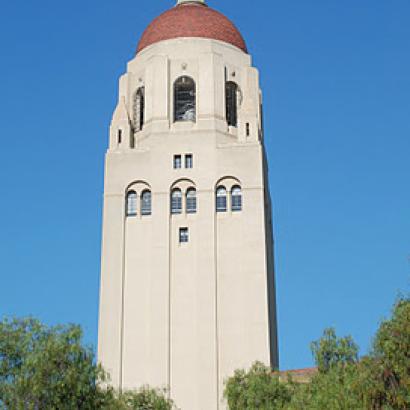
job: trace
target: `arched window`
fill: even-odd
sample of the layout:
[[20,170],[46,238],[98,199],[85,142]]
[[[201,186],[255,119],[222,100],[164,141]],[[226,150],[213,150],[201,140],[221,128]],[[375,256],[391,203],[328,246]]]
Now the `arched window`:
[[133,216],[137,215],[137,193],[134,191],[130,191],[127,193],[126,204],[126,215],[129,216]]
[[182,213],[182,193],[180,189],[174,189],[171,194],[171,213],[174,214],[178,214]]
[[134,119],[133,117],[134,123],[134,127],[135,131],[140,131],[143,129],[144,121],[145,98],[145,87],[139,87],[135,94],[134,107]]
[[242,210],[242,195],[241,188],[238,186],[234,186],[231,191],[231,207],[233,212]]
[[190,77],[186,76],[182,76],[177,79],[174,84],[174,122],[181,121],[196,121],[196,86],[194,80]]
[[146,190],[142,192],[141,197],[141,215],[151,215],[151,192],[148,190]]
[[197,202],[196,195],[196,191],[194,188],[190,188],[187,190],[186,197],[186,212],[189,213],[196,213],[197,209]]
[[237,127],[238,119],[238,86],[235,82],[227,81],[225,86],[226,108],[226,116],[227,122],[229,126]]
[[216,195],[216,211],[219,212],[226,212],[227,210],[227,192],[225,188],[226,187],[221,186],[217,188]]

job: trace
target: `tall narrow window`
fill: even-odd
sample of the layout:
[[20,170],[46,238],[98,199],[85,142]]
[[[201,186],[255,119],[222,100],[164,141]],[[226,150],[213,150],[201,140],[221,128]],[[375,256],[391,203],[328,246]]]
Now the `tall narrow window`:
[[174,121],[191,121],[196,122],[196,86],[194,80],[190,77],[186,76],[182,76],[177,79],[174,84]]
[[151,196],[151,192],[147,190],[145,190],[141,195],[141,215],[151,215],[151,201],[152,203]]
[[137,215],[137,193],[134,191],[129,191],[127,195],[126,204],[126,212],[127,216],[133,216]]
[[187,169],[193,168],[193,155],[191,154],[186,154],[185,157],[185,168],[189,168]]
[[145,87],[139,87],[135,94],[134,109],[134,125],[135,131],[140,131],[143,129],[144,121],[145,99]]
[[174,189],[171,194],[171,213],[174,214],[178,214],[182,213],[182,193],[180,189]]
[[174,169],[180,169],[182,166],[182,159],[181,155],[174,155],[173,165]]
[[118,131],[118,144],[121,144],[122,142],[122,131],[120,128]]
[[234,186],[231,191],[231,203],[232,211],[234,212],[243,210],[242,209],[242,195],[241,188],[238,186]]
[[221,186],[217,188],[216,195],[216,211],[219,212],[226,212],[227,210],[227,192],[225,188],[226,187]]
[[191,188],[187,190],[186,197],[186,212],[189,213],[196,213],[197,209],[197,203],[196,194],[196,190],[193,188]]
[[226,116],[227,122],[229,126],[237,127],[238,117],[237,113],[238,103],[238,88],[237,84],[231,81],[227,81],[225,86],[226,104]]
[[189,232],[188,228],[180,228],[179,231],[179,242],[182,243],[188,243],[189,241]]

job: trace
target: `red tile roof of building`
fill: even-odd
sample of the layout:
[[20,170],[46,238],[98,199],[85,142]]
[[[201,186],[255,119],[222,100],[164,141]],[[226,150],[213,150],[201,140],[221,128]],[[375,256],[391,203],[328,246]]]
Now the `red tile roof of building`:
[[315,368],[309,368],[290,370],[276,372],[278,373],[281,380],[286,381],[287,377],[290,376],[295,382],[306,383],[310,382],[310,381],[318,372],[318,368],[314,367]]
[[203,4],[195,3],[185,3],[176,6],[157,17],[147,28],[144,32],[138,45],[137,52],[138,52],[151,45],[161,41],[184,37],[195,37],[212,39],[222,41],[233,45],[247,53],[247,48],[243,37],[233,23],[226,17],[217,11]]
[[311,368],[306,368],[302,369],[288,370],[282,371],[279,373],[286,374],[316,374],[318,371],[319,370],[315,367]]

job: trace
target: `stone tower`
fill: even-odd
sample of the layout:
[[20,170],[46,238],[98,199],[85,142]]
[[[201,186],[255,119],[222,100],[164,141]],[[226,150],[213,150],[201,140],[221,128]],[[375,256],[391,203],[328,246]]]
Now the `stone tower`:
[[153,387],[167,387],[176,404],[184,410],[209,410],[226,408],[222,398],[224,381],[235,369],[249,367],[256,359],[277,368],[278,362],[271,209],[263,140],[262,103],[258,72],[251,64],[251,59],[241,34],[228,19],[199,0],[194,1],[180,0],[177,5],[154,20],[145,31],[139,43],[136,55],[128,64],[127,73],[120,78],[118,104],[115,110],[110,129],[109,149],[106,155],[98,358],[110,375],[112,384],[119,389],[134,389],[147,384]]

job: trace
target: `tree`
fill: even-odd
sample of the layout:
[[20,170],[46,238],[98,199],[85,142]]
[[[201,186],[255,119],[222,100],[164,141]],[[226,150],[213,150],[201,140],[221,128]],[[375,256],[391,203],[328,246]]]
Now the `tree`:
[[100,366],[96,365],[93,350],[82,345],[82,331],[78,325],[48,327],[33,319],[15,319],[0,321],[0,408],[15,410],[71,410],[75,409],[90,410],[170,410],[174,407],[172,401],[166,397],[165,392],[146,387],[134,392],[116,392],[110,387],[99,387],[107,381],[107,375]]
[[338,338],[334,329],[326,329],[322,337],[317,341],[312,343],[312,352],[319,370],[318,374],[312,378],[311,382],[306,385],[295,383],[290,379],[285,382],[280,380],[277,374],[272,373],[271,369],[257,362],[248,372],[242,370],[236,371],[233,377],[226,382],[225,394],[230,410],[260,409],[269,410],[279,409],[298,410],[302,409],[329,410],[357,410],[365,408],[358,394],[355,389],[357,376],[358,348],[351,337]]
[[[256,362],[249,371],[239,370],[226,382],[224,395],[231,410],[273,410],[277,409],[294,410],[406,410],[410,408],[410,299],[402,297],[395,304],[391,318],[382,322],[373,342],[373,347],[369,355],[359,360],[357,346],[351,337],[338,338],[334,329],[326,329],[322,337],[310,345],[319,371],[308,384],[298,384],[291,380],[281,381],[278,374],[272,372],[270,368]],[[133,392],[116,392],[110,386],[102,389],[101,385],[107,385],[107,375],[100,366],[96,365],[93,350],[82,345],[82,332],[80,327],[72,325],[48,327],[33,319],[16,319],[0,321],[0,408],[15,410],[73,410],[172,410],[174,406],[172,400],[168,399],[165,391],[146,387]]]
[[286,408],[294,410],[299,409],[326,410],[330,409],[335,410],[353,410],[365,409],[364,403],[356,389],[356,382],[358,378],[358,347],[350,336],[339,338],[333,328],[325,329],[322,337],[311,344],[312,353],[319,371],[307,384],[295,390],[290,405]]
[[0,321],[0,406],[12,409],[53,409],[70,410],[80,408],[85,410],[103,407],[110,398],[109,393],[98,389],[98,382],[104,380],[105,375],[101,368],[95,365],[93,351],[81,345],[82,331],[78,326],[58,326],[49,328],[34,319]]
[[119,410],[165,410],[171,410],[175,407],[172,401],[166,397],[166,391],[164,390],[153,389],[148,386],[145,386],[139,390],[132,392],[126,392],[119,397],[119,401],[120,405]]
[[373,343],[373,348],[369,356],[363,359],[360,366],[361,370],[361,384],[366,387],[363,393],[367,402],[372,409],[379,409],[388,408],[405,410],[410,408],[410,297],[401,297],[394,306],[391,319],[383,321],[380,326]]
[[271,410],[283,408],[286,403],[290,402],[291,396],[291,386],[281,382],[278,375],[272,375],[271,369],[261,363],[256,362],[248,372],[244,370],[237,370],[232,378],[228,379],[225,385],[224,396],[228,403],[230,409],[235,410]]
[[253,409],[320,410],[410,410],[410,298],[401,297],[394,307],[392,317],[382,322],[373,342],[373,347],[369,355],[358,360],[358,347],[350,336],[339,338],[334,329],[326,329],[322,337],[311,344],[312,352],[319,371],[307,384],[294,383],[291,379],[283,383],[268,368],[258,363],[253,366],[249,372],[241,370],[226,382],[225,396],[231,410]]
[[323,337],[311,344],[311,349],[315,359],[316,364],[320,372],[326,372],[335,367],[344,366],[348,364],[357,363],[358,359],[358,347],[350,336],[338,338],[334,328],[329,328],[324,331]]

